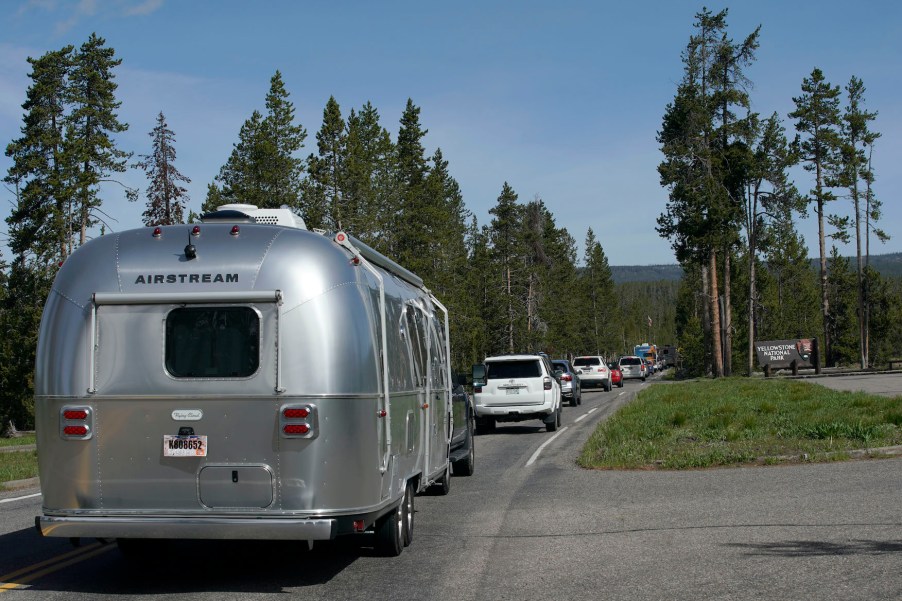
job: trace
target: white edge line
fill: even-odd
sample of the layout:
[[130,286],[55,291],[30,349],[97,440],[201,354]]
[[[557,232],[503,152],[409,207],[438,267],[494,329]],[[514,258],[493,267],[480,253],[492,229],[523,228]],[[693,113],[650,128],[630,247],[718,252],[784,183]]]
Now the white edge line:
[[569,428],[565,426],[559,430],[556,434],[543,443],[534,453],[527,462],[526,465],[527,467],[534,463],[543,449],[552,442],[565,431]]
[[625,391],[621,392],[617,395],[619,396],[623,396],[621,395],[625,394]]
[[598,409],[597,407],[588,411],[586,415],[590,414],[596,411]]
[[574,423],[576,423],[586,418],[589,414],[587,413],[585,414],[584,414],[574,420]]
[[22,500],[28,499],[36,497],[41,496],[41,493],[37,493],[24,496],[4,499],[0,499],[0,503],[7,503]]

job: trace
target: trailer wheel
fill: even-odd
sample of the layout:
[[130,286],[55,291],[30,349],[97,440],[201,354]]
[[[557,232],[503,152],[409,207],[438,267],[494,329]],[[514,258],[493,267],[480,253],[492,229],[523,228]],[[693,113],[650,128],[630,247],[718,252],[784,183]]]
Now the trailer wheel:
[[404,513],[403,526],[403,542],[404,546],[409,546],[413,540],[413,536],[415,513],[415,492],[413,484],[409,482],[406,488],[404,500],[402,504]]
[[387,557],[394,557],[400,555],[404,546],[404,499],[395,507],[395,509],[378,520],[375,526],[375,541],[374,548],[377,554]]

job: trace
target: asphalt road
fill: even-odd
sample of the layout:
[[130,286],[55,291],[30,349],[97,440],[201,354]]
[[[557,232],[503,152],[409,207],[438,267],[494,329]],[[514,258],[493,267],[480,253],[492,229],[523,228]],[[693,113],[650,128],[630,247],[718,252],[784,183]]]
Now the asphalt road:
[[128,563],[114,546],[85,541],[77,550],[61,539],[40,539],[33,527],[33,518],[40,510],[40,497],[10,499],[40,493],[30,489],[0,495],[0,583],[0,599],[121,599],[122,595],[153,599],[275,599],[291,593],[307,600],[413,600],[740,599],[902,599],[902,505],[900,501],[901,459],[824,464],[674,472],[585,471],[574,465],[580,447],[597,424],[647,384],[630,381],[623,390],[586,393],[582,407],[564,407],[564,428],[553,434],[531,423],[500,425],[495,433],[478,437],[476,474],[453,479],[449,496],[418,496],[414,543],[398,558],[374,557],[362,538],[320,543],[310,552],[303,544],[183,542],[171,545],[169,552],[144,563]]

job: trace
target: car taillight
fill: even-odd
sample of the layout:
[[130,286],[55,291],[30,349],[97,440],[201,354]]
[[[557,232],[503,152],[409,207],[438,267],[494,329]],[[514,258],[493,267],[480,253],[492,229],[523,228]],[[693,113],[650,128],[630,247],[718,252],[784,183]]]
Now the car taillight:
[[474,386],[474,393],[482,393],[483,386]]
[[544,390],[551,390],[552,388],[552,384],[551,379],[546,377],[544,380]]
[[572,381],[572,376],[569,374],[563,374],[560,378],[564,381]]
[[282,406],[279,412],[279,417],[280,433],[283,438],[301,438],[310,439],[315,438],[318,434],[318,412],[316,406],[307,402],[306,404],[294,404]]
[[92,408],[87,406],[64,406],[60,412],[59,429],[61,438],[68,440],[87,440],[92,438],[93,414]]

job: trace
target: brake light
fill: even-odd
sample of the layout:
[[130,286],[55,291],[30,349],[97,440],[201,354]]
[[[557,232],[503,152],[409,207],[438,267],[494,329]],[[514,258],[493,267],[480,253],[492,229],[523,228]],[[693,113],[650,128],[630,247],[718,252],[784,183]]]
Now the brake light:
[[560,378],[564,381],[572,381],[572,376],[569,374],[563,374]]
[[308,417],[310,411],[305,407],[301,408],[287,408],[283,410],[283,416],[287,419],[302,419]]
[[281,434],[283,438],[302,438],[311,439],[317,437],[318,433],[318,412],[316,406],[311,403],[305,403],[303,404],[297,404],[285,405],[280,408],[279,415],[279,422]]
[[68,440],[87,440],[92,438],[93,411],[89,406],[65,406],[60,411],[59,430],[61,438]]
[[474,393],[482,393],[482,386],[474,386]]
[[309,425],[301,423],[303,424],[288,424],[283,427],[283,433],[290,435],[295,435],[299,434],[302,435],[307,434],[310,430]]

